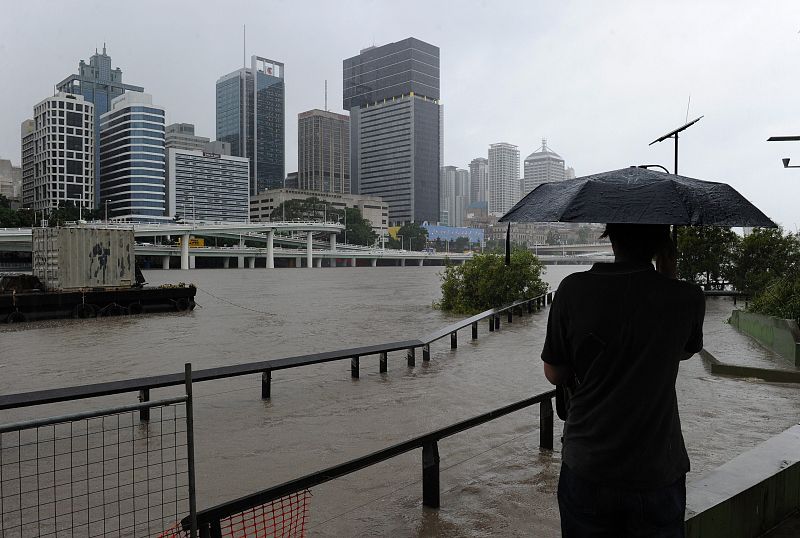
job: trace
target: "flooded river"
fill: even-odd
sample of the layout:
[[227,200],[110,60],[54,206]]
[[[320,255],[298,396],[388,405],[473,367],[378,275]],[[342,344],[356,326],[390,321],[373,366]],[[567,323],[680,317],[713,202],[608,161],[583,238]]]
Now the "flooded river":
[[[439,267],[322,268],[318,269],[146,271],[150,283],[190,281],[198,285],[197,309],[190,313],[87,320],[63,320],[0,328],[0,394],[182,371],[185,361],[197,369],[419,337],[456,319],[431,307],[439,295]],[[195,385],[199,508],[207,507],[375,450],[549,389],[539,360],[547,312],[517,318],[494,334],[482,322],[478,341],[470,342],[468,330],[461,332],[458,350],[450,350],[446,339],[432,345],[432,360],[407,369],[403,353],[390,354],[388,374],[378,373],[378,356],[361,358],[361,379],[350,379],[349,364],[344,361],[273,373],[272,400],[261,401],[259,375]],[[311,536],[558,536],[558,519],[555,490],[560,459],[558,442],[553,454],[538,451],[538,410],[531,408],[440,442],[442,507],[439,511],[421,508],[420,455],[417,451],[313,489],[308,522]],[[682,365],[678,380],[679,403],[694,476],[718,466],[797,422],[800,411],[797,387],[714,377],[697,356]],[[725,299],[708,300],[706,347],[724,361],[731,355],[746,356],[753,351],[724,322],[733,305]],[[46,414],[61,414],[88,407],[84,402],[2,413],[0,422]],[[554,286],[577,267],[548,266],[547,280]],[[91,401],[93,407],[135,401],[135,394]],[[180,393],[173,389],[153,390],[153,398]]]

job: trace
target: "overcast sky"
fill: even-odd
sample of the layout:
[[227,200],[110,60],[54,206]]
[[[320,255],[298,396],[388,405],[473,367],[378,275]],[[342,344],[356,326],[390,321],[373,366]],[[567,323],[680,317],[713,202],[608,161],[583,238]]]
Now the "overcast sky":
[[706,116],[681,137],[679,170],[683,175],[730,183],[777,222],[794,231],[800,224],[800,169],[783,170],[780,158],[789,156],[800,166],[800,142],[767,143],[768,136],[800,134],[800,2],[668,1],[450,1],[229,1],[208,3],[200,1],[60,2],[5,0],[0,25],[0,157],[20,162],[20,123],[32,115],[32,107],[105,42],[114,67],[122,68],[124,82],[140,85],[167,109],[167,121],[195,123],[199,135],[215,137],[215,80],[242,66],[242,24],[247,24],[247,52],[286,63],[286,171],[297,170],[297,113],[324,105],[323,88],[327,78],[329,110],[341,111],[342,61],[370,44],[380,45],[412,36],[441,47],[441,91],[445,122],[444,164],[465,167],[473,157],[486,156],[489,143],[504,141],[518,145],[523,158],[540,146],[543,137],[579,176],[643,163],[659,163],[672,170],[673,141],[647,146],[652,140],[685,122],[690,94],[688,117]]

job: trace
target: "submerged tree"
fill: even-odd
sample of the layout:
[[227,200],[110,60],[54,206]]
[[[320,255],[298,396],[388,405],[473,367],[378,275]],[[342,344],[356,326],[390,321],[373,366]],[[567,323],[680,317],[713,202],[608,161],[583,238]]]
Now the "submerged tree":
[[541,278],[544,268],[540,260],[528,250],[517,249],[512,252],[510,266],[505,265],[504,256],[496,254],[476,254],[462,265],[447,265],[442,275],[442,300],[436,305],[443,310],[461,314],[475,313],[525,298],[531,298],[546,292],[549,286]]

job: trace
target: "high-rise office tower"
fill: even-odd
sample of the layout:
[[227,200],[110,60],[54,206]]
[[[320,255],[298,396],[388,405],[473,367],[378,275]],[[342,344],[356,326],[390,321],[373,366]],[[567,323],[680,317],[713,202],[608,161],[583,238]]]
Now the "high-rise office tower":
[[300,189],[324,192],[351,194],[350,178],[350,118],[346,115],[315,109],[298,114],[298,185]]
[[508,211],[519,199],[520,175],[519,177],[520,157],[518,146],[507,143],[496,143],[490,145],[488,153],[488,171],[489,195],[488,200],[489,212],[502,214]]
[[152,103],[152,97],[147,93],[129,92],[113,99],[110,110],[101,116],[99,151],[101,183],[100,190],[100,209],[107,209],[108,218],[122,218],[136,222],[151,222],[171,218],[166,213],[165,136],[165,117],[164,108]]
[[250,68],[242,68],[218,79],[216,86],[216,140],[231,143],[231,155],[250,159],[250,190],[252,194],[268,189],[282,187],[285,175],[285,99],[284,64],[253,55]]
[[21,202],[22,171],[21,167],[13,166],[10,160],[0,159],[0,195],[4,196],[9,200],[15,202]]
[[184,123],[174,123],[166,126],[165,133],[165,144],[166,148],[189,150],[204,150],[210,141],[209,137],[203,137],[195,135],[195,128],[194,124]]
[[521,182],[521,196],[525,196],[532,190],[539,185],[546,182],[559,181],[566,179],[565,162],[562,157],[547,147],[547,140],[542,138],[542,146],[527,157],[524,162],[524,176]]
[[463,226],[467,208],[470,203],[470,176],[469,171],[452,166],[446,166],[442,168],[440,182],[440,224],[450,226]]
[[378,196],[389,203],[389,224],[427,221],[434,222],[439,219],[439,198],[442,138],[442,107],[440,103],[439,48],[414,38],[408,38],[398,42],[362,50],[360,54],[343,61],[343,108],[350,111],[351,190],[355,193]]
[[471,188],[470,193],[471,203],[488,201],[488,159],[480,157],[472,160],[469,165]]
[[55,96],[46,98],[34,107],[34,119],[23,122],[21,127],[23,180],[23,205],[38,211],[54,209],[70,201],[75,207],[94,208],[95,148],[94,106],[81,96],[60,92]]
[[105,43],[101,53],[96,52],[91,56],[88,64],[82,59],[79,64],[78,74],[71,75],[56,85],[59,91],[75,94],[82,95],[84,99],[94,105],[94,137],[95,145],[94,166],[95,174],[94,192],[98,194],[100,189],[99,160],[99,136],[100,116],[111,109],[111,101],[127,91],[134,92],[144,92],[143,87],[122,83],[122,70],[118,67],[112,70],[111,63],[111,57],[106,54]]

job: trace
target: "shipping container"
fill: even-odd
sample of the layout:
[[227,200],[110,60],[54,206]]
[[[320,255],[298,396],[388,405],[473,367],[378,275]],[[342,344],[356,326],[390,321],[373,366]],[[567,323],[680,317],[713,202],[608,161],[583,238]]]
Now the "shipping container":
[[58,228],[33,228],[33,254],[32,258],[33,274],[38,277],[48,290],[64,290],[82,288],[91,288],[130,287],[135,281],[135,269],[134,234],[132,229],[84,227],[77,226]]

